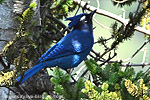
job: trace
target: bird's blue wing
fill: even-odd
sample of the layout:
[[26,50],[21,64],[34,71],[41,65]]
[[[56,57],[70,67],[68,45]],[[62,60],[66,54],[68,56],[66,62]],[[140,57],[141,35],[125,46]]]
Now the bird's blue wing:
[[50,52],[54,50],[54,49],[57,45],[57,44],[53,46],[43,54],[37,63],[37,64],[41,62],[43,58],[45,58],[47,56],[49,56],[47,55],[51,53]]
[[51,48],[45,53],[43,54],[39,60],[39,62],[41,62],[45,61],[59,58],[72,55],[80,53],[86,50],[88,46],[86,45],[89,45],[87,41],[85,41],[85,43],[81,45],[82,44],[78,41],[73,41],[71,45],[55,44],[57,45],[55,45]]

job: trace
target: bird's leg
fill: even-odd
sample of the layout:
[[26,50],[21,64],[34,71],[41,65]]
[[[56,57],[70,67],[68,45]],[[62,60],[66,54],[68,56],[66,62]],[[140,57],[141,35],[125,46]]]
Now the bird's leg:
[[74,82],[73,83],[73,84],[77,82],[74,78],[70,73],[68,70],[65,70],[71,77]]

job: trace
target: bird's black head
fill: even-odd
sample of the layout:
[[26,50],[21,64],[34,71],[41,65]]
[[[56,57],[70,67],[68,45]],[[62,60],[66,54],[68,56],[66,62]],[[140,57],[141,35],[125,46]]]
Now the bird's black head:
[[89,29],[93,28],[92,25],[92,18],[94,14],[96,11],[95,9],[94,11],[93,11],[90,13],[89,14],[85,13],[80,14],[73,17],[68,18],[65,20],[71,20],[71,21],[68,25],[69,28],[80,29]]

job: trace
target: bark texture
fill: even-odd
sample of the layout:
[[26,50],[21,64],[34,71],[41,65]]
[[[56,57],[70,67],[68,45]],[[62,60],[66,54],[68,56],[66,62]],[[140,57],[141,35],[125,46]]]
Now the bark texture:
[[[28,5],[32,2],[36,2],[37,3],[37,7],[35,8],[34,19],[35,21],[36,19],[37,24],[40,25],[40,0],[6,0],[1,4],[0,5],[0,50],[1,52],[3,48],[7,42],[11,41],[14,37],[17,31],[17,25],[14,20],[15,16],[20,15],[21,15],[24,10],[30,6]],[[30,85],[26,85],[29,83],[26,83],[21,86],[15,87],[10,87],[8,88],[4,87],[0,87],[0,100],[15,100],[21,98],[21,100],[24,99],[31,99],[33,98],[29,98],[30,93],[34,88],[37,93],[37,91],[36,87]],[[0,64],[0,72],[3,68],[3,67],[1,63]],[[46,77],[48,80],[47,76],[44,76],[43,77],[43,73],[40,78],[44,78]],[[41,85],[38,83],[37,85],[40,87]],[[45,91],[43,90],[41,89],[41,91]],[[27,92],[25,92],[26,90]],[[28,91],[29,93],[27,93]],[[39,95],[35,95],[37,96]],[[40,97],[36,97],[38,98]],[[42,82],[41,83],[42,85]],[[25,87],[27,88],[24,88]]]

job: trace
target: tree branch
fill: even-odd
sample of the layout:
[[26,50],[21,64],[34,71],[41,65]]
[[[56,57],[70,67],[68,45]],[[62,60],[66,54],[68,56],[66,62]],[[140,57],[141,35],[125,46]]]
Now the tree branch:
[[123,3],[127,1],[129,0],[124,0],[120,1],[116,0],[111,0],[114,2],[119,3]]
[[[106,11],[102,9],[98,9],[95,7],[89,5],[85,6],[88,7],[85,9],[92,11],[96,9],[97,9],[96,13],[110,18],[115,20],[121,23],[126,26],[127,25],[129,20],[127,19],[125,19],[117,15],[110,12]],[[149,31],[142,27],[138,26],[137,27],[136,25],[135,30],[143,33],[147,35],[150,35],[150,31]],[[74,2],[75,2],[81,6],[81,7],[85,7],[83,6],[87,3],[86,2],[79,0],[74,0]]]
[[148,66],[150,65],[150,63],[146,63],[138,64],[122,64],[124,63],[120,64],[120,66],[124,66],[125,67],[130,66],[139,67],[143,66],[141,67]]

